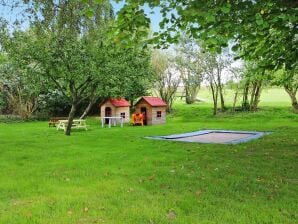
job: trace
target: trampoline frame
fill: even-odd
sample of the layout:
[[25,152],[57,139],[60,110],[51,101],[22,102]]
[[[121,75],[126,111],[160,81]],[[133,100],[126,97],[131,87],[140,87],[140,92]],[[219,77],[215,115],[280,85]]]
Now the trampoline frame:
[[154,136],[144,137],[149,139],[164,140],[178,141],[178,140],[175,139],[178,139],[195,136],[208,134],[213,133],[226,133],[245,134],[252,134],[252,136],[247,137],[225,142],[217,143],[219,142],[204,142],[189,140],[184,140],[186,141],[180,140],[179,139],[179,142],[189,142],[207,144],[236,144],[243,143],[254,140],[260,138],[265,135],[272,133],[270,132],[248,131],[225,130],[224,130],[199,130],[201,131],[187,132],[189,133],[176,134],[164,136]]

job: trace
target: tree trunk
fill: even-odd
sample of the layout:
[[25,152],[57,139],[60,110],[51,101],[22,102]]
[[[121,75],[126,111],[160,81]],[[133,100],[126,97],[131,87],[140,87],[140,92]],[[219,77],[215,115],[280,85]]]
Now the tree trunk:
[[253,104],[255,95],[256,87],[257,83],[255,82],[253,82],[252,87],[250,99],[249,104],[249,110],[252,111],[253,111]]
[[232,111],[235,112],[236,102],[237,104],[238,93],[238,89],[235,93],[234,99],[233,102]]
[[167,104],[166,112],[169,113],[171,112],[172,108],[173,99],[172,98],[168,98],[168,100],[164,102],[168,103]]
[[210,84],[211,92],[212,92],[213,104],[214,105],[213,108],[213,115],[216,115],[217,113],[217,108],[218,94],[218,90],[217,86],[215,86],[212,84]]
[[213,115],[216,115],[217,114],[218,100],[218,90],[216,87],[216,90],[214,102],[214,106]]
[[295,110],[293,111],[298,111],[298,104],[296,96],[297,90],[292,90],[290,89],[285,86],[286,87],[284,87],[286,91],[290,97],[292,105],[292,108]]
[[223,86],[221,82],[221,75],[220,77],[221,73],[219,69],[218,68],[217,76],[217,80],[218,88],[217,88],[219,92],[221,105],[221,111],[224,112],[225,110],[225,104],[223,92]]
[[249,82],[246,82],[243,90],[243,99],[242,106],[242,110],[249,110],[249,104],[248,100],[249,90]]
[[220,87],[219,89],[221,104],[221,111],[224,112],[225,110],[225,103],[223,94],[222,89],[222,87]]
[[95,102],[94,101],[90,101],[88,105],[81,116],[80,119],[85,119],[86,115],[87,116]]
[[254,93],[253,102],[251,102],[251,107],[252,111],[256,111],[259,103],[260,101],[261,90],[262,86],[262,82],[261,81],[257,83]]
[[192,85],[189,87],[189,104],[191,104],[195,103],[197,95],[198,95],[199,87],[200,86]]
[[[181,92],[180,100],[182,100],[184,96],[185,90],[184,88],[182,94]],[[186,97],[186,96],[185,95],[185,97]]]
[[77,109],[75,104],[72,104],[71,110],[69,114],[67,127],[65,131],[65,135],[68,135],[69,136],[71,132],[71,129],[72,125],[76,110]]
[[185,100],[186,104],[191,104],[191,98],[190,100],[191,96],[190,98],[190,92],[188,88],[190,87],[186,86],[185,87]]

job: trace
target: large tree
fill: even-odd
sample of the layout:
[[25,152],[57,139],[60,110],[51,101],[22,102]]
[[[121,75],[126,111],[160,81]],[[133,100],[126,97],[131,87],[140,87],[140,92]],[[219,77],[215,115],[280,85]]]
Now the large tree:
[[12,62],[8,61],[0,65],[0,86],[2,86],[0,93],[3,97],[6,104],[6,108],[4,108],[6,112],[18,115],[23,119],[27,119],[31,118],[38,109],[40,109],[39,104],[40,99],[39,95],[46,90],[47,86],[42,78],[34,75],[37,73],[33,73],[29,70],[20,68],[18,65]]
[[180,75],[180,77],[184,87],[185,96],[185,100],[187,104],[191,104],[195,102],[201,83],[203,79],[203,69],[199,61],[199,56],[201,51],[201,47],[194,41],[188,38],[183,37],[180,40],[179,44],[176,49],[175,54],[176,52],[175,62],[176,68]]
[[153,72],[154,72],[156,76],[156,80],[155,87],[157,91],[157,93],[167,104],[167,112],[171,112],[174,99],[176,93],[179,85],[181,81],[180,77],[177,73],[176,69],[175,68],[174,60],[173,56],[168,55],[157,50],[153,52],[151,61]]
[[260,98],[263,87],[267,85],[269,82],[271,73],[267,70],[262,67],[259,66],[257,62],[253,61],[247,61],[245,64],[243,73],[242,82],[243,95],[242,104],[242,110],[256,111],[258,107],[259,101],[260,103]]
[[[89,1],[89,5],[94,8],[94,14],[91,16],[84,13],[84,3],[79,1],[73,1],[63,0],[59,1],[38,0],[34,1],[29,1],[36,7],[31,7],[30,13],[33,18],[31,25],[30,30],[25,32],[14,32],[11,36],[8,31],[2,43],[9,56],[18,63],[29,68],[33,66],[39,68],[40,74],[62,92],[72,105],[68,120],[68,125],[65,134],[70,136],[72,122],[79,104],[93,95],[98,83],[103,75],[102,68],[104,64],[105,46],[103,42],[103,36],[98,35],[98,33],[103,34],[111,17],[111,8],[108,1],[100,1],[100,3],[95,3],[98,1]],[[20,52],[19,45],[25,45]]]
[[202,67],[205,77],[204,77],[208,84],[210,88],[212,94],[213,104],[214,105],[213,110],[213,114],[216,115],[217,113],[218,103],[218,99],[220,100],[221,110],[223,113],[225,110],[224,87],[224,77],[230,69],[233,61],[229,52],[227,48],[223,53],[219,54],[214,54],[216,53],[202,51],[198,52],[198,62],[201,67]]
[[112,80],[116,84],[114,89],[110,96],[123,96],[133,104],[135,100],[139,97],[147,94],[149,89],[151,89],[155,77],[152,71],[150,62],[151,52],[149,49],[140,47],[138,44],[135,44],[134,48],[122,48],[116,45],[113,51],[110,52],[110,57],[114,58],[114,60],[110,60],[108,64],[107,63],[107,68],[110,68],[115,75],[116,73],[117,80]]

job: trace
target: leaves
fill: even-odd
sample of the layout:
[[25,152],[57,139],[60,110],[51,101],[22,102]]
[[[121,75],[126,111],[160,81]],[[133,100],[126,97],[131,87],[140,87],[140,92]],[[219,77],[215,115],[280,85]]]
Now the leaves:
[[89,8],[90,9],[87,9],[84,13],[86,16],[90,18],[94,16],[94,11],[93,10]]
[[211,13],[207,13],[206,16],[206,20],[208,23],[213,22],[217,21],[216,20],[215,16]]
[[256,16],[256,21],[257,25],[261,26],[264,22],[262,17],[261,14],[257,13]]
[[225,14],[228,14],[230,12],[231,8],[231,4],[228,3],[226,4],[225,5],[221,7],[221,11]]
[[[243,0],[237,1],[203,1],[199,0],[191,3],[180,0],[174,1],[163,1],[143,0],[141,4],[147,3],[152,7],[160,6],[164,19],[159,23],[162,30],[159,35],[159,38],[155,37],[151,42],[157,44],[160,48],[169,46],[169,43],[175,43],[178,38],[173,38],[176,34],[181,36],[182,31],[191,35],[192,38],[202,40],[211,51],[220,53],[223,48],[227,46],[230,41],[235,41],[241,45],[242,57],[248,60],[252,59],[257,60],[262,59],[264,64],[269,68],[280,68],[283,64],[292,69],[297,66],[297,45],[295,48],[295,24],[297,24],[297,13],[296,4],[291,4],[286,1],[276,1],[272,0],[266,1],[247,1]],[[136,27],[143,26],[139,18],[140,14],[135,15],[130,12],[130,16],[138,18],[134,22],[132,18],[129,19]],[[177,14],[169,19],[167,15],[171,14],[174,10]],[[255,43],[258,49],[247,47]],[[127,21],[121,20],[123,27]],[[268,52],[268,46],[273,46]],[[280,33],[276,36],[272,33]]]

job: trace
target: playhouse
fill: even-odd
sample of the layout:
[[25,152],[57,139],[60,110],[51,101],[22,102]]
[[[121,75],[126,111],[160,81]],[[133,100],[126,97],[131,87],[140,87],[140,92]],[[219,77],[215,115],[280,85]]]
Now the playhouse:
[[164,124],[166,121],[166,109],[167,105],[162,99],[158,97],[144,96],[139,99],[135,105],[135,113],[137,114],[139,113],[144,115],[144,125],[149,125]]
[[130,103],[126,100],[123,98],[118,98],[112,99],[114,98],[109,98],[104,101],[99,105],[100,109],[100,113],[101,117],[122,117],[124,122],[126,123],[130,122]]

